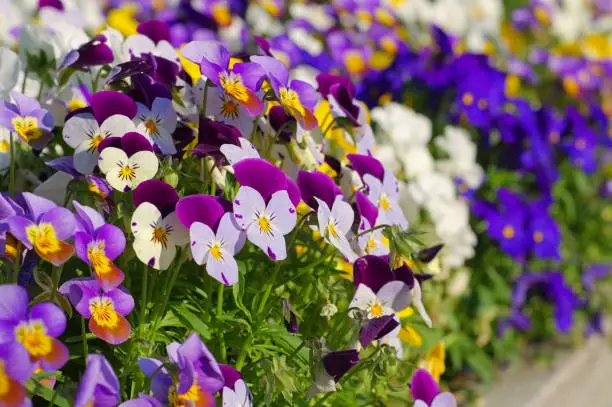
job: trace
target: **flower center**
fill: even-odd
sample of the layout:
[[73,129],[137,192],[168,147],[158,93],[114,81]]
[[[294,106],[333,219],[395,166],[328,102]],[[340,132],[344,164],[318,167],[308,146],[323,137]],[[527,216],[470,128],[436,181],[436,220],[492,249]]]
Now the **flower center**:
[[361,54],[357,51],[348,51],[345,55],[344,59],[345,65],[350,74],[359,74],[365,71],[366,65],[364,60]]
[[511,225],[507,225],[503,228],[502,233],[504,238],[509,239],[513,238],[515,234],[515,231],[514,229]]
[[225,4],[221,3],[216,3],[212,8],[212,15],[214,20],[220,25],[224,27],[231,25],[231,14]]
[[136,174],[135,170],[137,167],[136,165],[132,166],[130,164],[126,164],[121,166],[119,172],[119,178],[124,181],[132,181],[136,178]]
[[0,360],[0,396],[4,396],[5,395],[9,392],[10,388],[10,379],[6,373],[4,365],[4,361]]
[[367,247],[366,248],[368,252],[369,253],[375,249],[376,247],[376,241],[372,238],[370,238],[367,243]]
[[235,119],[238,117],[239,111],[239,105],[229,98],[228,100],[224,100],[222,101],[221,110],[221,114],[226,118],[230,118]]
[[170,227],[167,227],[159,225],[153,228],[152,237],[152,241],[155,243],[160,244],[164,247],[166,247],[168,243],[168,236],[171,229]]
[[293,90],[285,88],[280,88],[280,97],[281,103],[291,111],[296,112],[303,116],[305,115],[305,107],[302,105],[298,94]]
[[100,144],[104,139],[103,135],[97,134],[90,138],[89,143],[88,150],[93,153],[97,150]]
[[87,105],[83,100],[77,99],[71,99],[67,104],[69,111],[73,111],[78,109],[86,107]]
[[335,222],[332,221],[331,220],[327,226],[327,230],[328,234],[334,237],[338,237],[338,235],[337,231],[335,227]]
[[248,101],[249,97],[248,90],[244,85],[241,77],[233,73],[227,73],[223,72],[219,74],[221,86],[227,94],[235,99],[240,102],[244,102]]
[[38,128],[38,122],[36,118],[28,116],[24,117],[15,117],[12,121],[15,130],[24,141],[28,142],[32,140],[36,140],[42,137],[43,133],[42,129]]
[[104,242],[94,242],[89,245],[87,252],[87,256],[96,274],[106,274],[112,271],[111,263],[109,258],[105,254],[104,248],[105,246]]
[[214,242],[210,247],[210,252],[212,257],[216,260],[223,260],[223,257],[222,246],[220,242]]
[[278,17],[280,12],[279,7],[271,0],[263,0],[262,3],[263,8],[271,15],[275,17]]
[[543,242],[544,238],[544,236],[542,232],[540,231],[536,231],[534,234],[533,238],[536,243],[540,243]]
[[3,153],[8,153],[9,151],[10,146],[9,142],[5,140],[1,140],[0,143],[0,152]]
[[169,392],[169,396],[170,406],[175,407],[185,407],[195,405],[197,405],[197,402],[200,401],[200,388],[195,382],[188,390],[188,391],[182,394],[178,394],[175,386],[171,387]]
[[472,94],[468,92],[467,92],[463,94],[462,99],[462,103],[466,106],[470,106],[473,104],[474,100],[474,98]]
[[92,181],[93,182],[89,182],[88,186],[88,190],[93,193],[103,198],[106,198],[108,195],[102,191],[96,183]]
[[370,314],[374,317],[378,317],[382,316],[383,312],[383,309],[381,305],[377,303],[375,303],[371,305],[370,310]]
[[46,328],[41,321],[32,321],[19,324],[15,329],[16,340],[21,343],[31,356],[35,358],[48,355],[52,352],[52,338],[47,333]]
[[151,134],[157,135],[159,133],[158,129],[157,124],[153,119],[148,119],[145,123],[145,128],[148,133]]
[[260,214],[257,220],[260,230],[265,233],[269,233],[272,231],[272,227],[270,217],[265,214]]
[[118,315],[114,308],[114,303],[109,297],[94,297],[89,302],[89,309],[92,314],[92,317],[100,327],[113,329],[118,325],[119,321]]
[[29,240],[40,253],[45,255],[59,251],[61,248],[60,242],[56,237],[55,231],[53,227],[50,223],[42,223],[38,225],[33,225],[26,227],[26,232]]
[[382,194],[380,198],[380,207],[385,211],[387,211],[391,209],[391,204],[389,199],[387,195],[386,194]]

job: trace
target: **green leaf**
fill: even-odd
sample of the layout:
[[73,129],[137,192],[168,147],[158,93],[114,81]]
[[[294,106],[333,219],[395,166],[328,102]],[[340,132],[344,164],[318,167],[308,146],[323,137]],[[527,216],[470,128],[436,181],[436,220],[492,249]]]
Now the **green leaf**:
[[186,325],[193,329],[201,336],[203,340],[210,340],[212,336],[211,335],[209,327],[198,317],[190,311],[188,310],[186,306],[183,305],[176,307],[177,314],[175,314],[178,319]]
[[51,403],[48,405],[53,405],[61,407],[70,407],[71,405],[66,399],[59,395],[52,389],[42,384],[35,379],[31,379],[31,380],[27,382],[25,386],[29,393],[36,395],[41,397]]
[[238,262],[239,276],[239,281],[233,285],[232,290],[233,295],[236,305],[245,315],[249,321],[252,321],[252,317],[249,311],[243,303],[242,299],[244,295],[244,275],[246,271],[246,267],[243,261]]
[[51,291],[53,286],[53,282],[51,278],[45,271],[38,267],[36,267],[33,272],[33,276],[36,283],[43,291]]

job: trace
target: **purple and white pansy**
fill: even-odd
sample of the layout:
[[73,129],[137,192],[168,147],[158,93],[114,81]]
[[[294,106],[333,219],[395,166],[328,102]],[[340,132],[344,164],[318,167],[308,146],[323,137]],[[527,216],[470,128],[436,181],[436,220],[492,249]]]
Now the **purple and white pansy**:
[[150,109],[145,105],[141,103],[136,103],[138,110],[135,120],[136,130],[145,135],[150,142],[158,146],[162,154],[167,155],[173,155],[177,152],[172,135],[177,126],[177,115],[173,107],[172,100],[167,98],[157,97],[153,102]]

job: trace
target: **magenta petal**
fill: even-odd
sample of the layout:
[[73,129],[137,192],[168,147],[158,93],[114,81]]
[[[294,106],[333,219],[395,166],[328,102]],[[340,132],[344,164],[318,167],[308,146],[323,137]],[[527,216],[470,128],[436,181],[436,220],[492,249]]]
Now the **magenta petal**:
[[137,32],[148,37],[156,44],[161,41],[164,40],[169,42],[171,38],[170,35],[170,31],[168,26],[165,22],[158,20],[151,20],[140,23],[137,28]]
[[23,287],[6,283],[5,285],[0,285],[0,320],[12,321],[17,322],[26,319],[28,310],[28,305],[29,301],[27,292]]
[[98,229],[95,234],[95,240],[100,240],[104,241],[104,251],[106,256],[111,260],[113,260],[121,254],[125,248],[126,243],[126,239],[122,230],[116,226],[107,223]]
[[61,285],[59,289],[59,292],[66,296],[74,306],[78,313],[87,318],[91,318],[91,312],[89,308],[89,300],[100,295],[101,288],[96,278],[87,277],[85,278],[76,278],[68,281]]
[[232,367],[228,365],[223,364],[219,364],[219,367],[224,379],[224,386],[229,388],[234,389],[234,383],[239,380],[242,380],[242,377],[239,371]]
[[378,209],[374,205],[367,197],[367,196],[360,191],[357,191],[355,197],[356,206],[358,211],[359,215],[367,219],[370,224],[371,229],[376,225],[376,221],[378,214]]
[[384,175],[384,168],[382,164],[376,159],[372,157],[367,155],[349,154],[347,157],[352,167],[363,179],[364,174],[369,174],[377,178],[382,182]]
[[269,200],[273,193],[278,191],[287,189],[287,178],[281,169],[260,158],[249,158],[241,161],[234,165],[235,176],[241,186],[248,186],[258,191],[266,202]]
[[341,190],[328,175],[318,171],[306,172],[308,171],[300,171],[297,178],[297,182],[303,199],[306,204],[312,208],[316,209],[319,207],[315,197],[320,199],[326,203],[330,209],[332,207],[336,196],[343,194]]
[[113,147],[121,149],[121,137],[108,137],[104,139],[103,139],[98,146],[98,151],[101,152],[106,148],[109,147]]
[[91,104],[94,115],[99,124],[101,124],[109,117],[116,114],[124,115],[132,119],[137,115],[137,107],[134,101],[129,96],[117,91],[112,91],[101,91],[93,94]]
[[64,240],[71,238],[74,234],[77,225],[74,214],[67,209],[62,207],[58,207],[51,210],[42,216],[39,223],[50,223],[53,227],[55,231],[57,239]]
[[296,207],[298,206],[302,198],[300,190],[297,185],[291,178],[287,176],[286,178],[287,182],[287,191],[292,204]]
[[128,315],[132,311],[134,307],[134,299],[127,290],[121,287],[112,290],[105,293],[104,296],[111,298],[113,301],[115,309],[118,313],[124,316]]
[[339,84],[345,87],[349,88],[353,95],[355,94],[355,89],[353,84],[350,79],[341,76],[330,74],[324,73],[320,73],[316,78],[318,89],[322,96],[326,98],[328,97],[331,91],[331,87],[337,84]]
[[41,303],[34,305],[30,311],[29,320],[41,320],[43,321],[49,335],[53,337],[59,337],[64,331],[67,323],[65,314],[57,305],[48,302],[46,303]]
[[200,222],[209,226],[211,230],[216,231],[217,226],[221,218],[226,211],[216,198],[209,195],[199,194],[185,197],[180,199],[176,206],[176,213],[179,219],[188,231],[194,222]]
[[135,205],[137,207],[144,202],[149,202],[156,206],[164,216],[174,211],[176,205],[179,199],[177,191],[170,185],[162,181],[153,179],[142,182],[134,191],[132,198]]
[[141,151],[153,151],[153,147],[149,141],[142,135],[136,132],[127,132],[121,139],[121,148],[129,157]]
[[388,257],[370,255],[366,255],[356,260],[354,264],[354,283],[356,288],[361,284],[368,286],[373,292],[377,292],[382,286],[391,281],[394,280],[394,273],[391,272]]
[[439,391],[439,385],[428,371],[424,369],[417,369],[413,375],[410,387],[412,394],[414,400],[422,400],[429,406]]

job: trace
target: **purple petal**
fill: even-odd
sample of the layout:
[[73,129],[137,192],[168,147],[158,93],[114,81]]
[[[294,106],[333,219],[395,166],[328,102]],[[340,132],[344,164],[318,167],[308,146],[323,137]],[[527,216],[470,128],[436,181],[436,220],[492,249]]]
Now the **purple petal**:
[[273,57],[265,56],[253,56],[249,59],[253,62],[260,65],[266,75],[270,78],[274,78],[278,82],[280,86],[287,87],[289,82],[289,72],[287,67],[284,63],[277,59]]
[[94,115],[99,124],[101,124],[109,117],[116,114],[127,116],[132,119],[137,115],[137,107],[134,101],[129,96],[117,91],[112,91],[101,91],[93,94],[91,104]]
[[219,364],[219,367],[224,379],[224,386],[234,389],[234,383],[239,380],[242,380],[242,377],[239,371],[228,365],[223,364]]
[[359,351],[355,349],[351,349],[349,350],[345,350],[327,353],[323,358],[323,364],[328,374],[337,382],[354,366],[359,362]]
[[41,9],[44,7],[51,7],[56,9],[60,11],[64,11],[64,7],[61,1],[62,0],[39,0],[38,4],[38,8]]
[[95,234],[95,240],[101,240],[105,242],[104,250],[105,254],[110,260],[114,260],[116,258],[124,251],[126,243],[126,239],[122,230],[116,226],[107,223],[98,229]]
[[134,300],[127,290],[121,287],[112,290],[105,293],[104,292],[104,296],[111,298],[113,301],[115,309],[118,313],[124,316],[128,315],[132,311],[134,307]]
[[40,103],[34,98],[28,97],[17,92],[10,92],[11,97],[15,102],[19,112],[21,116],[30,116],[32,113],[41,109]]
[[[181,50],[183,57],[197,64],[201,64],[204,60],[208,64],[213,64],[223,70],[228,68],[230,61],[230,55],[226,47],[216,41],[192,41],[184,46]],[[207,75],[203,70],[202,74],[210,79],[212,76]],[[220,71],[215,70],[216,74]]]
[[[214,393],[223,387],[224,380],[220,369],[213,355],[204,344],[196,333],[192,333],[188,338],[177,350],[178,358],[186,362],[193,363],[197,362],[199,371],[198,380],[200,386],[210,393]],[[188,383],[184,391],[179,387],[179,393],[185,392],[194,382]]]
[[153,179],[142,182],[134,191],[132,197],[135,207],[137,207],[144,202],[149,202],[156,206],[164,216],[174,211],[179,198],[177,191],[170,185],[162,181]]
[[34,320],[38,319],[43,321],[49,335],[53,337],[59,337],[65,330],[67,321],[64,312],[56,305],[52,303],[41,303],[33,306],[30,312],[29,320]]
[[28,219],[24,217],[18,216],[13,216],[7,220],[8,227],[10,232],[13,236],[24,244],[26,248],[31,249],[33,247],[28,237],[26,230],[27,227],[34,225],[34,223]]
[[121,139],[121,148],[129,157],[141,151],[154,151],[153,147],[149,141],[142,135],[136,132],[127,132]]
[[28,306],[29,301],[27,293],[25,289],[16,285],[7,284],[3,285],[0,285],[0,320],[14,321],[16,322],[24,320],[27,318]]
[[358,212],[361,216],[367,219],[370,225],[370,227],[374,227],[376,225],[376,221],[378,214],[378,210],[374,204],[367,198],[367,196],[360,191],[357,191],[355,195],[355,201]]
[[116,375],[113,370],[112,367],[104,356],[99,354],[89,354],[87,361],[87,366],[80,382],[75,401],[74,407],[86,407],[94,397],[96,398],[95,405],[116,405],[120,402],[119,387],[119,382]]
[[154,374],[158,375],[159,374],[168,375],[167,369],[163,368],[160,369],[163,363],[159,360],[152,358],[138,358],[138,364],[141,370],[148,378],[152,378]]
[[407,308],[410,304],[411,298],[410,291],[410,287],[402,281],[396,281],[398,280],[387,283],[376,292],[376,296],[384,303],[389,304],[394,311],[398,312]]
[[23,199],[24,203],[23,207],[27,209],[27,214],[25,215],[32,220],[37,222],[43,214],[58,206],[53,202],[45,198],[40,197],[34,194],[26,192],[22,194],[21,198]]
[[80,231],[75,233],[74,240],[74,244],[77,256],[82,260],[88,264],[90,264],[90,261],[88,257],[88,247],[89,243],[93,240],[92,236],[86,232]]
[[77,54],[77,60],[74,60],[74,56],[70,57],[74,51],[67,55],[62,64],[62,66],[71,66],[75,68],[85,68],[103,65],[112,63],[114,59],[112,50],[105,42],[95,43],[93,41],[78,49]]
[[424,369],[417,369],[413,375],[410,386],[412,394],[413,400],[422,400],[429,406],[439,391],[439,385],[428,371]]
[[263,83],[265,73],[262,68],[258,64],[252,63],[237,63],[233,66],[232,71],[239,75],[242,79],[245,86],[250,89],[254,91],[258,91]]
[[313,86],[306,82],[298,80],[291,80],[290,88],[294,90],[298,94],[300,101],[304,107],[312,112],[318,101],[318,97],[316,91]]
[[30,356],[27,350],[17,342],[13,342],[13,345],[6,344],[0,347],[0,361],[4,362],[4,368],[9,377],[22,384],[26,383],[32,375],[35,367],[30,360]]
[[77,229],[84,231],[91,235],[100,227],[106,223],[103,217],[99,212],[92,208],[88,206],[82,205],[76,201],[72,201],[74,207],[78,215],[76,218],[77,223]]
[[374,292],[376,292],[383,286],[394,279],[393,273],[391,272],[388,260],[384,257],[371,255],[367,255],[356,260],[354,264],[354,283],[357,288],[361,283],[367,286]]
[[278,191],[287,189],[287,179],[282,170],[266,161],[262,159],[254,158],[248,158],[241,161],[234,165],[235,176],[241,186],[248,186],[258,191],[265,201],[267,202],[274,193]]
[[297,185],[291,178],[287,176],[286,178],[287,184],[287,191],[290,199],[293,205],[296,207],[298,206],[302,198],[300,190]]
[[318,209],[318,204],[315,198],[319,198],[327,204],[330,209],[332,207],[337,195],[343,195],[342,191],[327,174],[317,171],[308,172],[304,171],[300,171],[297,178],[297,183],[300,189],[303,201],[309,206],[314,209]]
[[75,177],[80,177],[81,175],[74,167],[74,156],[64,156],[44,163],[49,167],[55,169],[55,170],[64,172]]
[[170,42],[170,31],[168,26],[165,22],[158,20],[151,20],[140,23],[137,28],[137,32],[148,37],[156,44],[163,40]]
[[220,203],[217,198],[209,195],[199,194],[185,197],[180,199],[176,206],[176,212],[179,219],[186,229],[190,228],[192,223],[196,222],[200,222],[209,226],[211,230],[216,231],[218,223],[223,215],[226,211]]
[[354,86],[350,80],[350,79],[336,75],[324,73],[318,75],[316,79],[318,86],[318,90],[324,98],[328,98],[330,93],[330,89],[333,85],[337,84],[341,84],[346,87],[353,87],[353,94],[355,93]]
[[40,218],[40,223],[51,223],[55,231],[57,239],[64,240],[71,238],[75,232],[77,224],[74,215],[67,208],[58,207],[49,211]]
[[86,318],[91,318],[91,312],[89,308],[89,300],[100,295],[101,287],[95,278],[85,277],[87,278],[76,278],[66,282],[60,286],[59,291],[61,293],[67,297],[79,313]]
[[393,315],[388,315],[370,320],[360,331],[360,344],[365,350],[371,342],[382,338],[399,326],[399,322],[395,320]]
[[363,178],[365,174],[369,174],[377,178],[382,182],[384,175],[385,170],[382,164],[376,159],[370,156],[366,155],[350,154],[346,156],[350,163],[352,168]]

